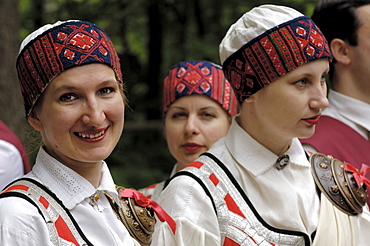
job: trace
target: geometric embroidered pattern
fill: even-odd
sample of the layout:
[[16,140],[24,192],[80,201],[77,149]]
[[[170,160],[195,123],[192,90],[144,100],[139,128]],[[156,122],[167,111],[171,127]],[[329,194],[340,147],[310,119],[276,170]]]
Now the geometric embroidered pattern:
[[267,246],[279,245],[290,246],[304,246],[308,240],[304,238],[303,233],[282,230],[269,226],[259,215],[242,190],[238,189],[226,172],[226,167],[215,161],[209,152],[200,156],[197,161],[192,163],[178,173],[178,175],[183,175],[189,172],[199,179],[198,182],[202,182],[204,187],[207,189],[214,203],[217,215],[222,240],[224,246],[245,245],[252,246],[256,245]]
[[28,43],[22,50],[18,56],[16,65],[26,112],[26,116],[34,104],[51,80],[67,69],[80,65],[92,63],[99,63],[106,64],[114,70],[121,87],[122,81],[122,75],[118,56],[111,41],[105,32],[97,26],[88,22],[76,21],[69,21],[48,30]]
[[243,46],[237,51],[227,58],[223,64],[223,68],[225,76],[231,84],[239,102],[241,103],[252,94],[301,65],[317,59],[324,58],[333,59],[327,42],[320,30],[310,18],[305,15],[279,25],[265,32],[252,40]]
[[164,107],[163,112],[167,112],[169,106],[175,101],[183,96],[196,94],[208,96],[217,101],[227,111],[230,116],[234,116],[237,111],[237,101],[235,96],[229,83],[225,78],[221,67],[208,61],[185,61],[187,62],[182,62],[172,67],[164,80]]

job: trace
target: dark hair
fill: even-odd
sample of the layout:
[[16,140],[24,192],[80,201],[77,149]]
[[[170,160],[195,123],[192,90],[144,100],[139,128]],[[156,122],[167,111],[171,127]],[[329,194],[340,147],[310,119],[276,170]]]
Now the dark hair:
[[[321,30],[328,41],[329,45],[333,39],[337,38],[347,42],[352,46],[356,46],[358,43],[357,32],[361,24],[358,19],[356,13],[356,9],[364,5],[370,4],[370,0],[320,0],[317,4],[315,8],[313,13],[312,18],[315,23]],[[333,72],[333,64],[336,60],[334,58],[332,63],[330,64],[331,68],[329,75],[331,80]]]

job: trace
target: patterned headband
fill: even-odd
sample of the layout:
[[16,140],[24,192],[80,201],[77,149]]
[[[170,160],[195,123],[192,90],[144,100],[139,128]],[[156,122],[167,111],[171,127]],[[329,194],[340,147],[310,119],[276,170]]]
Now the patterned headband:
[[200,95],[205,95],[217,101],[232,118],[237,112],[237,100],[229,83],[225,78],[221,67],[210,62],[206,61],[185,61],[173,66],[164,80],[164,94],[163,111],[165,114],[171,104],[178,99],[184,96],[197,94]]
[[323,58],[333,59],[327,42],[324,36],[312,20],[306,16],[302,16],[289,21],[268,30],[259,36],[247,43],[234,53],[227,58],[223,64],[223,69],[226,77],[230,82],[239,101],[241,103],[251,95],[277,79],[298,67],[311,61]]
[[69,21],[65,22],[58,22],[53,25],[46,25],[28,36],[22,44],[21,50],[17,59],[16,65],[27,118],[32,108],[45,89],[52,80],[64,71],[72,67],[93,63],[101,63],[110,66],[114,71],[122,89],[122,75],[118,56],[114,47],[107,34],[100,28],[94,24],[88,22],[76,21]]

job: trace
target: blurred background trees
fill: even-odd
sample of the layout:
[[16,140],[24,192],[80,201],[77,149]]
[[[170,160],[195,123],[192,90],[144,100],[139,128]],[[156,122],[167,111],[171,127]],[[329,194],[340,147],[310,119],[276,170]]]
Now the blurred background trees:
[[[167,178],[175,161],[171,156],[167,148],[162,131],[162,81],[170,67],[184,60],[208,60],[219,64],[218,46],[229,27],[247,11],[254,7],[272,1],[256,0],[230,0],[226,1],[208,0],[18,0],[0,0],[0,118],[15,131],[27,147],[32,164],[40,142],[39,139],[26,122],[15,69],[15,62],[21,40],[31,32],[45,24],[63,20],[75,19],[89,21],[101,27],[109,34],[120,56],[130,107],[126,114],[125,130],[117,147],[107,161],[111,169],[116,183],[129,187],[140,188]],[[274,4],[290,6],[309,16],[318,0],[273,0]]]

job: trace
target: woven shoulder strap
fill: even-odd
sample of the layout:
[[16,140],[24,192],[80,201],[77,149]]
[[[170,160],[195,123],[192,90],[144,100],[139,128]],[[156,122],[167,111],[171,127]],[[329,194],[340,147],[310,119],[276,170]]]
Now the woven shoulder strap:
[[310,245],[309,237],[305,234],[300,232],[279,229],[271,226],[263,220],[240,186],[225,165],[213,155],[209,153],[204,153],[197,160],[189,165],[184,169],[173,176],[171,180],[181,175],[186,175],[195,179],[203,188],[212,201],[217,216],[221,234],[225,246],[244,245],[252,246],[257,245],[264,245],[268,246],[275,245]]
[[13,182],[0,193],[0,198],[9,197],[19,197],[25,199],[36,207],[41,215],[44,219],[49,231],[50,240],[52,244],[57,246],[66,245],[92,245],[85,236],[75,220],[68,210],[58,198],[52,192],[39,182],[29,178],[22,178]]

